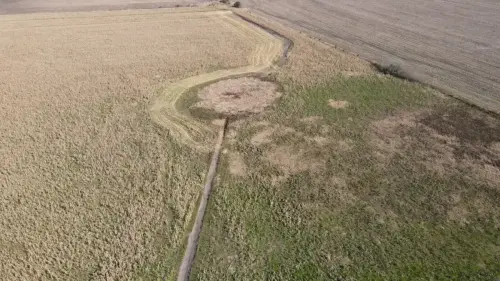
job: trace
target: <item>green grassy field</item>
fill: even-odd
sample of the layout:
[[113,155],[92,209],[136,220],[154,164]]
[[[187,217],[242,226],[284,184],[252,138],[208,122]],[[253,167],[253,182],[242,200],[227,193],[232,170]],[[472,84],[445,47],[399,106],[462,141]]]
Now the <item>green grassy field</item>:
[[315,86],[305,87],[290,81],[284,83],[285,95],[275,107],[264,114],[233,122],[229,130],[225,147],[229,149],[223,158],[218,182],[210,201],[192,279],[197,280],[497,280],[500,274],[500,120],[453,99],[441,96],[430,88],[387,76],[368,75],[355,77],[337,76]]

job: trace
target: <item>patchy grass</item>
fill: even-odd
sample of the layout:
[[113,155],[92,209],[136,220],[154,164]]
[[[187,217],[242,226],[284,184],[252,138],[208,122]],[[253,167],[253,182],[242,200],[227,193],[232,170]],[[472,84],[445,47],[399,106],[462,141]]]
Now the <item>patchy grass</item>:
[[[242,156],[246,167],[246,175],[230,173],[230,159],[224,159],[220,173],[220,180],[211,198],[193,275],[193,280],[496,280],[500,273],[500,209],[499,168],[500,120],[454,100],[436,96],[430,88],[395,78],[371,75],[355,77],[338,76],[315,86],[285,83],[285,94],[275,110],[231,124],[226,145],[231,152]],[[347,102],[349,107],[331,108],[330,100]]]

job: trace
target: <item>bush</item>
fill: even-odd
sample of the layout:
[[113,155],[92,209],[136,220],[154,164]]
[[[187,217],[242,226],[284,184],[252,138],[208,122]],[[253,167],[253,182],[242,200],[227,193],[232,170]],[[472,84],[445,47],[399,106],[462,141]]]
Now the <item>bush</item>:
[[415,81],[411,76],[402,69],[399,65],[391,64],[387,66],[388,65],[383,65],[375,63],[371,64],[380,72],[384,74],[393,76],[402,79],[410,81]]
[[235,8],[240,8],[241,7],[241,3],[238,1],[237,1],[231,6]]

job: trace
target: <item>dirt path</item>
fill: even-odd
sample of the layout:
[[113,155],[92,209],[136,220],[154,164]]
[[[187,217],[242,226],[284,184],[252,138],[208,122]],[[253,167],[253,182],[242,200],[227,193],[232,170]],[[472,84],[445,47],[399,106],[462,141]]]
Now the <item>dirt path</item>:
[[189,280],[189,276],[193,265],[195,254],[196,254],[199,237],[202,229],[203,220],[209,197],[211,193],[213,183],[215,178],[225,131],[227,124],[227,119],[225,119],[222,127],[220,128],[217,140],[212,157],[202,195],[196,216],[196,218],[188,238],[188,243],[185,252],[178,274],[177,281],[185,281]]
[[359,54],[366,59],[384,64],[397,64],[417,79],[435,86],[477,105],[500,113],[500,3],[496,0],[445,0],[441,1],[427,0],[416,1],[410,0],[381,0],[377,1],[367,0],[352,1],[326,0],[301,1],[296,0],[243,0],[243,6],[255,9],[260,13]]
[[[242,75],[263,72],[270,68],[276,58],[286,59],[289,49],[293,46],[293,42],[289,40],[272,30],[240,15],[234,18],[228,18],[229,24],[236,24],[241,28],[256,28],[265,34],[262,41],[258,41],[256,50],[251,56],[249,60],[251,65],[244,67],[233,69],[216,71],[185,79],[167,87],[156,101],[151,112],[153,117],[156,122],[166,127],[183,141],[197,148],[203,148],[204,146],[196,141],[192,136],[192,132],[198,132],[206,128],[204,125],[177,111],[175,104],[178,98],[184,93],[192,87],[209,82],[237,75]],[[213,152],[211,162],[200,202],[194,224],[188,238],[188,242],[183,259],[181,263],[177,277],[177,281],[188,281],[194,261],[197,249],[199,237],[202,229],[203,221],[206,209],[211,192],[213,183],[215,178],[226,127],[228,122],[227,117],[219,131],[218,138]],[[268,40],[267,44],[264,40]]]
[[275,59],[279,58],[283,51],[283,42],[273,35],[258,27],[251,25],[237,17],[231,11],[222,11],[221,16],[226,23],[253,37],[256,45],[255,51],[249,57],[249,65],[239,68],[220,70],[191,77],[185,79],[169,85],[157,96],[151,108],[151,118],[158,124],[168,129],[172,135],[180,141],[198,149],[207,149],[206,144],[197,140],[197,136],[201,135],[205,130],[209,130],[206,125],[182,113],[176,108],[176,104],[179,98],[187,91],[191,88],[201,84],[233,76],[264,72],[272,66]]

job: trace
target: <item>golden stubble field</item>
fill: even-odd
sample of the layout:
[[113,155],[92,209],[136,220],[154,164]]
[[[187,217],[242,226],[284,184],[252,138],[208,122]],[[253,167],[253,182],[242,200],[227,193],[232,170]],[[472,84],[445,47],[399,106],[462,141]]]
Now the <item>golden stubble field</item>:
[[[176,9],[171,10],[70,13],[3,16],[0,20],[0,185],[0,280],[103,280],[136,279],[142,276],[165,278],[174,272],[187,227],[202,184],[206,162],[203,153],[178,143],[167,124],[159,125],[152,120],[150,109],[155,100],[171,82],[221,69],[240,68],[256,62],[263,39],[262,31],[252,28],[241,28],[244,24],[227,11]],[[211,144],[211,133],[197,138],[202,143]]]

